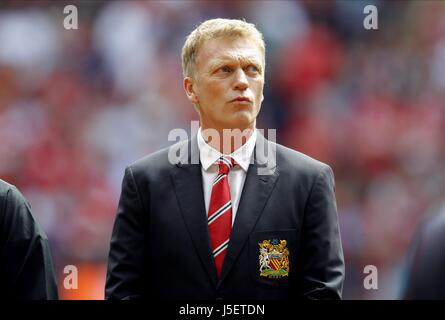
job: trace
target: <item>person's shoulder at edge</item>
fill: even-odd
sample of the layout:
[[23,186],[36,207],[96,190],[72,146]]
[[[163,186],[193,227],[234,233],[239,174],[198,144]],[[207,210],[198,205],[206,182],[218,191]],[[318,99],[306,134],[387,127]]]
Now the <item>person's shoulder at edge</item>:
[[[30,238],[36,233],[41,238],[46,241],[47,239],[46,235],[36,221],[32,213],[30,204],[17,187],[0,179],[0,233],[7,238],[12,231],[14,234],[14,238],[17,239],[21,238],[26,239]],[[14,226],[24,226],[20,229],[15,229]]]
[[3,197],[7,196],[8,192],[11,191],[15,193],[19,193],[16,187],[13,185],[1,179],[0,180],[0,196]]
[[1,216],[5,215],[9,211],[8,208],[17,208],[23,205],[29,206],[27,201],[20,191],[13,185],[1,179],[0,180],[0,210]]

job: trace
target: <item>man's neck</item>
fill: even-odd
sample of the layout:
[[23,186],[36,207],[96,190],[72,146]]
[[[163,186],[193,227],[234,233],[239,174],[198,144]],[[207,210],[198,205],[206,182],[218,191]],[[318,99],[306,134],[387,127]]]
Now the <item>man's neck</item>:
[[237,128],[231,129],[213,128],[202,126],[201,131],[202,136],[205,142],[213,148],[223,154],[230,154],[245,144],[252,135],[255,129],[255,124],[244,129]]

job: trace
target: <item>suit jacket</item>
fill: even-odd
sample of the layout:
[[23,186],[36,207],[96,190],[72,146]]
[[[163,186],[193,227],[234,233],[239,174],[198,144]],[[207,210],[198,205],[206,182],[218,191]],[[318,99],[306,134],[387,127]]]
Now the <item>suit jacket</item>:
[[[221,277],[217,279],[210,241],[203,192],[201,168],[196,137],[145,157],[126,168],[110,246],[105,295],[107,299],[128,299],[137,298],[218,300],[223,299],[288,299],[298,297],[318,299],[340,299],[344,277],[344,262],[337,217],[333,173],[329,166],[300,153],[269,141],[258,133],[254,154],[254,162],[249,166],[223,266]],[[264,241],[284,241],[289,253],[287,261],[289,267],[287,275],[271,278],[260,274],[260,244]],[[179,153],[178,160],[171,164],[170,158]]]
[[413,242],[407,256],[407,271],[405,275],[402,291],[402,298],[407,299],[416,299],[420,300],[427,299],[445,299],[445,275],[444,271],[445,267],[445,212],[433,216],[429,215],[427,217],[419,227]]
[[56,280],[48,239],[35,220],[31,213],[31,209],[28,203],[21,193],[13,186],[1,180],[0,181],[0,297],[10,299],[23,299],[27,300],[34,299],[44,300],[49,299],[58,299]]

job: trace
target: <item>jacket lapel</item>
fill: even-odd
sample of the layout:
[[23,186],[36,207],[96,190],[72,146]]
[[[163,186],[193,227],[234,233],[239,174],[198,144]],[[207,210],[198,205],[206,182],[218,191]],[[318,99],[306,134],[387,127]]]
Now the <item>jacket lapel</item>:
[[199,162],[199,151],[196,137],[188,142],[187,152],[182,152],[182,156],[173,171],[172,176],[173,183],[181,211],[188,230],[196,250],[212,282],[216,285],[217,276],[210,241],[203,192],[201,166]]
[[256,223],[261,215],[268,199],[273,189],[278,178],[278,169],[276,165],[276,147],[266,139],[258,132],[255,150],[254,163],[249,166],[244,184],[240,202],[231,234],[227,253],[223,265],[221,279],[218,284],[219,286],[229,272],[245,244]]

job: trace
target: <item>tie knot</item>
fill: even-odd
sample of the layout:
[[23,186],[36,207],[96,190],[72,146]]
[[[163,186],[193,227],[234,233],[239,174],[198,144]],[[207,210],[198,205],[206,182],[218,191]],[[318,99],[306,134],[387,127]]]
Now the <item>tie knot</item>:
[[219,174],[228,174],[230,170],[234,167],[235,163],[235,161],[232,157],[226,156],[221,156],[217,161],[217,163],[219,167]]

